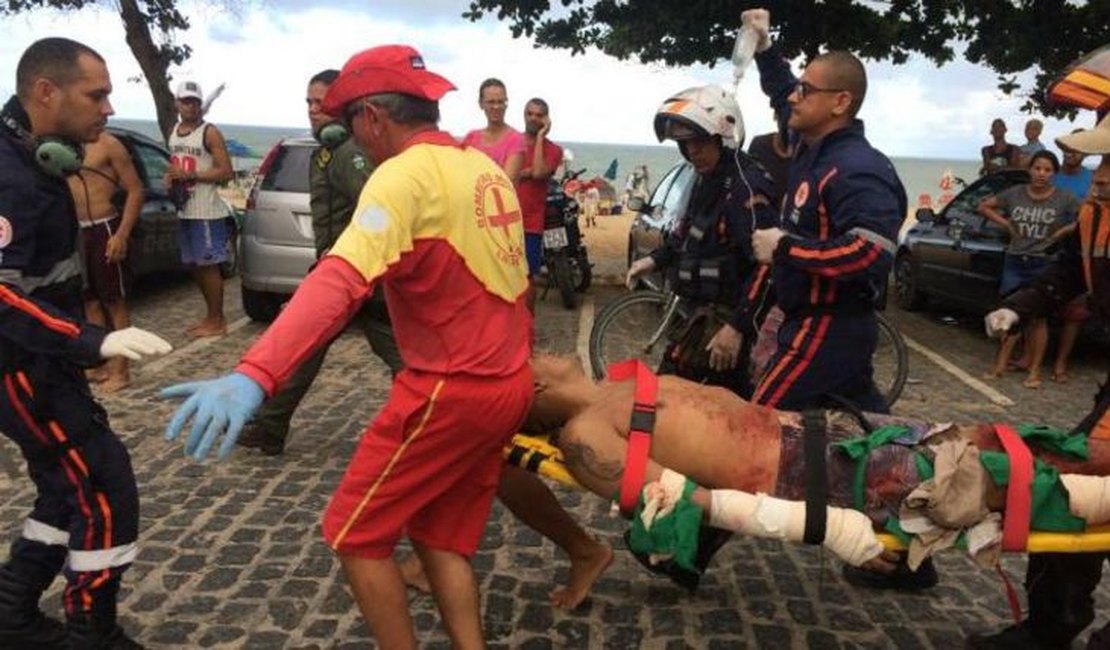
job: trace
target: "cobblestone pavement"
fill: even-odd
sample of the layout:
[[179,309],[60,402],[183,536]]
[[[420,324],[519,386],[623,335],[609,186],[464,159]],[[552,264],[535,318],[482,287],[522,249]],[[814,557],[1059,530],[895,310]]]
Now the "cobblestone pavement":
[[[199,465],[184,458],[180,445],[167,443],[160,436],[174,405],[156,398],[155,390],[176,381],[213,376],[230,368],[261,326],[239,322],[226,338],[187,345],[182,332],[201,311],[199,295],[187,280],[148,286],[136,302],[135,324],[165,334],[179,347],[171,357],[139,365],[133,387],[105,400],[115,428],[131,449],[142,497],[141,551],[126,579],[121,608],[124,625],[144,643],[153,648],[360,648],[372,645],[330,552],[321,541],[318,520],[360,433],[388,392],[388,373],[357,336],[345,335],[334,346],[319,380],[295,418],[290,444],[284,457],[272,458],[241,449],[225,462]],[[567,558],[496,505],[475,564],[481,583],[486,638],[493,647],[534,648],[954,648],[969,633],[1005,625],[1009,613],[997,575],[977,569],[955,551],[938,558],[941,585],[917,595],[877,593],[852,588],[841,579],[838,561],[814,549],[736,538],[719,554],[697,593],[692,596],[645,572],[622,551],[581,608],[568,614],[552,610],[546,599],[553,586],[567,578]],[[1080,348],[1072,383],[1064,387],[1047,382],[1041,391],[1024,390],[1015,374],[994,385],[1018,403],[1008,409],[998,407],[916,351],[911,353],[911,381],[896,413],[959,420],[1043,421],[1064,426],[1089,406],[1105,352],[1097,348]],[[985,370],[994,351],[975,320],[942,321],[936,313],[890,315],[909,338],[939,353],[975,377]],[[598,287],[581,311],[562,311],[554,294],[540,304],[539,348],[571,353],[578,348],[580,316],[618,294],[614,287]],[[608,505],[589,495],[560,490],[561,501],[599,536],[621,549],[622,521],[608,517]],[[0,477],[0,530],[15,534],[34,494],[25,478]],[[431,598],[414,594],[412,604],[422,646],[448,646]],[[241,319],[236,283],[228,284],[227,303],[231,320]],[[1019,584],[1025,566],[1022,557],[1008,557],[1004,569]],[[60,581],[45,606],[57,612]],[[1110,603],[1105,587],[1098,594],[1099,605]]]

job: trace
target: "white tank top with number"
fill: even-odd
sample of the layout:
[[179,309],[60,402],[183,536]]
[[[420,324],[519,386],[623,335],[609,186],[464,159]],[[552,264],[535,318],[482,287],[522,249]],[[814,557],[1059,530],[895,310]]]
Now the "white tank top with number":
[[[168,142],[171,155],[171,163],[187,171],[201,173],[213,168],[214,158],[204,145],[204,135],[208,125],[202,122],[187,135],[179,135],[177,126],[172,131]],[[218,195],[217,184],[201,182],[188,182],[189,199],[178,214],[180,218],[187,219],[213,220],[225,218],[228,214],[226,205]]]

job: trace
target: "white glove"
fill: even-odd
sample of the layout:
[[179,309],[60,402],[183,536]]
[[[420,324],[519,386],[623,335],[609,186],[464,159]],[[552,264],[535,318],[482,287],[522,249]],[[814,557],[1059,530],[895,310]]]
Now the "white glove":
[[173,349],[170,343],[150,332],[134,327],[129,327],[122,330],[117,330],[109,333],[103,341],[100,350],[101,357],[106,359],[121,356],[133,360],[140,360],[144,355],[165,354]]
[[994,338],[998,338],[1009,332],[1009,331],[1020,319],[1019,315],[1011,309],[1005,308],[1001,308],[987,314],[985,318],[985,326],[988,337]]
[[648,273],[655,269],[655,264],[654,259],[649,256],[638,259],[631,265],[627,273],[625,283],[629,289],[634,289],[636,281],[639,277]]
[[742,24],[748,26],[754,30],[760,37],[756,47],[756,52],[762,52],[766,50],[771,46],[770,31],[770,14],[768,10],[760,8],[761,9],[749,9],[741,13]]
[[767,264],[771,263],[774,252],[785,233],[782,229],[776,228],[757,229],[752,235],[752,243],[753,253],[757,261],[761,263]]

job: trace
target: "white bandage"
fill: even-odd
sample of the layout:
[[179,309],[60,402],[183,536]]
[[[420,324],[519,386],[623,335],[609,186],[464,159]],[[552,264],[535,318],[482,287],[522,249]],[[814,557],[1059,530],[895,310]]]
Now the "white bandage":
[[1088,525],[1094,525],[1110,522],[1110,477],[1104,477],[1069,474],[1062,474],[1060,478],[1069,494],[1069,509],[1072,514],[1085,520]]
[[[801,542],[804,536],[806,507],[804,502],[782,500],[763,494],[754,495],[736,490],[713,490],[711,494],[710,525],[753,536],[779,539],[792,542]],[[834,507],[826,507],[826,536],[823,545],[845,562],[857,566],[879,555],[883,548],[873,530],[870,520],[860,511]]]

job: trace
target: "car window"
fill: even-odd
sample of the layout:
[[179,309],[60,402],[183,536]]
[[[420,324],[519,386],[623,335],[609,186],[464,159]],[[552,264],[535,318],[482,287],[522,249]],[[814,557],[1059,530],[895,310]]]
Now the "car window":
[[165,195],[166,191],[163,176],[169,165],[168,155],[164,150],[134,141],[131,146],[133,153],[133,160],[140,175],[146,183],[146,188],[155,193]]
[[652,194],[649,205],[654,206],[658,206],[662,204],[669,188],[684,166],[685,165],[677,165],[669,171],[657,185]]
[[266,191],[309,193],[309,173],[311,159],[315,149],[309,146],[281,146],[276,153],[270,167],[261,183],[261,190]]
[[980,179],[958,195],[946,208],[943,213],[944,218],[953,222],[962,222],[966,227],[979,228],[985,220],[977,211],[979,203],[988,197],[1020,182],[1016,177],[1005,175],[994,175]]
[[664,229],[669,229],[684,212],[693,186],[696,175],[690,165],[682,165],[679,170],[662,204],[661,225]]

